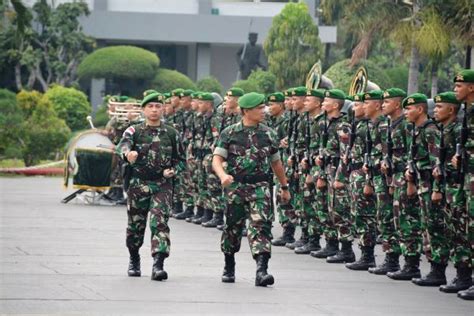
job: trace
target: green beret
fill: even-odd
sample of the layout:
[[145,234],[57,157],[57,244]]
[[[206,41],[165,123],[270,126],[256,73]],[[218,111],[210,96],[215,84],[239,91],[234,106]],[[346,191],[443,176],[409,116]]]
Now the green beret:
[[164,98],[167,99],[165,98],[170,98],[171,97],[171,93],[169,92],[165,92],[167,93],[163,93]]
[[302,86],[300,87],[293,88],[291,95],[294,96],[306,96],[307,94],[307,88]]
[[152,93],[147,95],[142,101],[141,103],[141,107],[143,107],[147,104],[151,102],[162,103],[163,103],[165,99],[163,95],[157,92],[156,93]]
[[407,95],[405,91],[401,89],[397,88],[389,88],[384,91],[383,96],[384,99],[394,98],[397,97],[406,98]]
[[171,91],[171,96],[176,96],[180,97],[182,95],[180,94],[184,92],[184,89],[180,88],[178,88]]
[[151,89],[147,90],[143,92],[143,97],[147,97],[146,96],[151,94],[154,93],[158,93],[158,91]]
[[180,97],[182,97],[193,96],[191,95],[195,92],[194,91],[190,89],[185,89],[187,90],[183,90],[180,95]]
[[240,97],[244,95],[244,90],[240,88],[236,87],[232,87],[234,88],[229,89],[226,94],[228,96]]
[[254,92],[249,93],[245,94],[237,100],[240,108],[245,109],[251,109],[256,107],[265,102],[265,96],[262,94]]
[[325,92],[325,97],[330,98],[342,100],[344,100],[346,99],[346,95],[345,94],[342,90],[338,89],[330,89]]
[[205,93],[201,93],[198,97],[199,100],[206,101],[214,101],[214,98],[212,94],[211,93],[203,92]]
[[383,91],[381,90],[371,90],[373,91],[365,92],[364,95],[364,101],[371,100],[383,100]]
[[359,94],[355,94],[353,97],[353,101],[358,102],[363,102],[364,100],[364,93],[357,93]]
[[171,104],[171,96],[170,98],[166,98],[164,101],[164,104]]
[[402,102],[402,107],[404,108],[410,105],[417,104],[427,104],[427,96],[421,93],[415,93],[406,97]]
[[285,91],[284,92],[285,97],[288,97],[292,95],[292,90],[295,88],[290,88]]
[[447,103],[456,105],[460,105],[460,102],[457,100],[454,92],[448,91],[450,92],[446,92],[440,93],[434,97],[435,104],[436,103]]
[[474,83],[474,70],[472,69],[464,69],[458,73],[454,79],[454,82],[459,82]]
[[324,99],[324,95],[325,91],[324,89],[308,89],[307,92],[307,96],[312,96],[317,97],[323,99]]
[[284,94],[281,92],[275,92],[268,95],[267,96],[267,102],[284,102],[285,98]]
[[191,97],[193,99],[199,99],[199,95],[203,92],[197,91],[193,93],[192,92]]

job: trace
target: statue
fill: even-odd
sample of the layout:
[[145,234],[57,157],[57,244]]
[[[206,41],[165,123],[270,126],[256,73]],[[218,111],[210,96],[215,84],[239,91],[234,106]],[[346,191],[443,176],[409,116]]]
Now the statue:
[[244,80],[247,79],[251,72],[258,67],[259,67],[265,70],[265,66],[261,63],[260,59],[263,54],[261,45],[256,45],[258,34],[256,33],[249,33],[249,42],[244,45],[240,47],[236,55],[237,61],[239,68],[240,78],[236,78]]

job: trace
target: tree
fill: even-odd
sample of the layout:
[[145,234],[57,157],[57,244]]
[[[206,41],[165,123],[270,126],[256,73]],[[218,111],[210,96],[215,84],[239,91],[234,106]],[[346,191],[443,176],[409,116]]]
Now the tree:
[[15,71],[15,78],[17,89],[20,90],[24,88],[30,90],[38,83],[42,91],[47,91],[52,83],[69,86],[76,81],[77,66],[94,44],[93,40],[85,35],[79,22],[79,17],[88,15],[89,11],[86,3],[82,2],[63,3],[54,8],[45,0],[41,0],[35,3],[32,10],[34,14],[28,16],[33,17],[31,25],[24,24],[24,12],[16,18],[11,18],[7,27],[0,32],[1,47],[5,54],[0,54],[1,61],[13,64]]
[[256,70],[251,73],[248,78],[249,81],[254,81],[257,85],[258,89],[257,91],[261,93],[267,94],[272,93],[276,91],[276,80],[277,80],[276,76],[272,73],[268,71],[258,70]]
[[257,82],[255,80],[251,80],[247,79],[248,80],[239,80],[233,83],[233,87],[241,88],[244,92],[245,93],[256,92],[260,92],[259,89]]
[[196,82],[197,89],[200,91],[211,92],[215,92],[222,95],[223,87],[219,81],[214,77],[210,76],[201,79]]
[[272,24],[264,44],[264,48],[265,52],[268,57],[269,71],[277,76],[276,84],[278,89],[292,86],[303,85],[307,74],[314,63],[320,59],[322,47],[319,37],[319,33],[318,28],[309,14],[307,5],[303,3],[288,3],[280,13],[274,17]]
[[160,68],[157,72],[153,80],[152,84],[152,88],[158,91],[163,92],[168,92],[174,89],[178,88],[196,90],[196,86],[190,78],[183,74],[175,70]]
[[5,89],[0,89],[0,155],[8,157],[12,157],[19,156],[21,152],[20,148],[18,146],[18,135],[24,132],[20,130],[17,127],[23,120],[22,112],[18,106],[16,99],[15,93]]

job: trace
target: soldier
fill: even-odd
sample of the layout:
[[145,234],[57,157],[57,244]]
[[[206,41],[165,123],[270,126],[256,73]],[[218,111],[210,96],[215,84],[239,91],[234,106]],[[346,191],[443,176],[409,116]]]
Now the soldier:
[[[383,249],[385,253],[385,258],[383,263],[377,267],[369,268],[368,272],[379,275],[384,275],[388,272],[394,272],[400,269],[399,262],[399,257],[401,253],[399,232],[400,228],[400,223],[399,218],[402,207],[408,205],[406,190],[406,184],[404,173],[408,158],[407,149],[407,124],[403,114],[402,101],[406,96],[406,92],[401,89],[395,88],[391,88],[384,91],[382,109],[382,113],[390,119],[386,127],[386,135],[383,139],[384,146],[383,147],[384,158],[381,162],[381,171],[385,178],[385,185],[388,189],[391,206],[387,204],[387,208],[379,206],[382,223],[381,227],[383,242]],[[384,196],[385,192],[381,192],[382,195],[377,198],[380,203],[384,203]]]
[[151,245],[151,253],[154,259],[151,280],[166,280],[168,276],[163,267],[165,258],[169,256],[170,244],[168,221],[172,200],[171,193],[173,188],[171,179],[184,168],[184,153],[179,135],[175,129],[161,122],[161,118],[163,111],[163,96],[158,93],[152,93],[144,98],[141,104],[146,119],[144,123],[132,126],[127,129],[117,147],[118,154],[131,165],[132,172],[128,194],[127,208],[128,220],[126,243],[130,254],[130,259],[128,271],[129,276],[141,276],[139,249],[143,243],[148,213],[150,213]]
[[[467,238],[471,244],[471,248],[462,250],[469,254],[469,265],[467,266],[462,264],[457,266],[457,275],[455,279],[447,285],[440,288],[443,292],[455,292],[469,284],[471,280],[472,269],[473,265],[472,247],[474,239],[474,202],[473,198],[474,180],[474,143],[473,139],[474,123],[474,70],[470,69],[464,69],[454,79],[455,85],[454,90],[457,100],[463,103],[464,113],[460,143],[456,145],[458,150],[452,161],[453,165],[457,170],[457,178],[460,188],[456,195],[460,199],[460,203],[465,203],[465,209],[468,213],[459,216],[468,219]],[[474,300],[474,285],[468,289],[457,293],[459,297],[468,300]]]
[[322,233],[322,226],[317,212],[320,208],[320,200],[318,200],[318,193],[315,187],[315,180],[319,170],[318,166],[314,163],[314,159],[317,155],[321,132],[321,121],[324,117],[321,106],[324,98],[324,90],[320,89],[309,89],[304,101],[305,121],[304,139],[305,143],[305,155],[302,160],[301,169],[300,187],[302,192],[302,216],[307,224],[308,236],[308,242],[302,246],[294,249],[296,254],[308,254],[321,250],[320,241],[320,237]]
[[[234,254],[240,250],[241,234],[247,218],[250,220],[248,238],[252,254],[257,263],[255,286],[265,286],[274,284],[274,277],[267,272],[268,262],[271,256],[271,248],[273,212],[270,207],[270,194],[268,185],[271,175],[270,167],[281,183],[280,194],[283,202],[288,201],[290,196],[283,166],[281,162],[278,150],[279,146],[275,132],[261,123],[264,119],[265,95],[256,93],[249,93],[239,98],[239,105],[243,113],[242,121],[227,128],[221,134],[214,153],[213,162],[213,169],[219,177],[222,185],[226,190],[227,195],[226,222],[221,241],[221,249],[225,256],[225,266],[221,282],[235,282],[235,261]],[[226,170],[222,165],[227,162]]]
[[326,257],[326,262],[331,263],[350,263],[355,261],[355,255],[352,249],[353,235],[350,208],[350,199],[347,185],[345,185],[341,178],[336,179],[336,172],[339,166],[340,160],[344,154],[348,145],[348,139],[343,136],[349,134],[350,129],[350,125],[344,116],[341,112],[346,97],[343,91],[336,89],[332,89],[325,92],[325,97],[323,103],[323,110],[326,111],[328,121],[325,133],[327,138],[322,144],[320,155],[317,159],[317,163],[323,169],[317,183],[317,189],[324,189],[327,185],[328,189],[328,205],[329,213],[333,220],[334,226],[337,229],[338,239],[341,244],[341,250],[334,255]]
[[[220,185],[220,181],[212,169],[212,155],[208,155],[205,163],[208,182],[208,186],[211,192],[210,196],[211,196],[212,209],[214,213],[212,219],[202,224],[203,227],[210,228],[218,227],[221,231],[224,226],[224,222],[223,218],[224,214],[224,210],[226,205],[225,196]],[[219,126],[218,132],[219,136],[225,128],[238,122],[241,118],[241,114],[238,105],[238,98],[244,95],[244,91],[239,88],[231,88],[226,93],[226,98],[225,103],[221,104],[216,111],[213,120],[214,121],[213,126]],[[214,137],[214,141],[210,149],[214,149],[218,139],[218,137]]]
[[[287,135],[289,118],[285,114],[285,95],[280,92],[275,92],[267,96],[267,102],[269,109],[270,118],[269,122],[271,123],[268,125],[276,131],[279,144],[279,150],[282,161],[285,161],[286,154],[285,145],[283,141]],[[294,241],[295,226],[289,220],[285,215],[285,205],[281,205],[281,201],[277,200],[276,210],[277,210],[279,222],[283,229],[283,235],[280,237],[272,241],[272,245],[277,246],[284,246],[288,243],[293,243]],[[277,184],[277,192],[279,188]]]

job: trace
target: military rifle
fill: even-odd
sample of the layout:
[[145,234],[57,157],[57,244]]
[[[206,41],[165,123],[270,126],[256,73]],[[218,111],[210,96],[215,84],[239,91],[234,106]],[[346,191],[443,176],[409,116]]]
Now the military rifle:
[[352,108],[351,127],[349,140],[349,144],[346,150],[345,157],[346,161],[343,163],[347,164],[349,173],[352,169],[352,149],[354,145],[357,134],[357,124],[355,118],[355,112]]
[[371,186],[373,187],[373,163],[371,157],[373,144],[370,132],[370,128],[369,121],[368,119],[366,122],[366,144],[364,158],[364,166],[368,169],[366,175],[366,183]]
[[305,157],[307,161],[308,167],[305,171],[306,174],[309,174],[312,166],[312,161],[310,149],[311,139],[311,125],[309,112],[306,112],[306,126],[305,145],[306,148]]
[[464,180],[467,168],[467,160],[468,160],[466,156],[465,145],[467,141],[469,132],[469,128],[467,123],[468,119],[468,115],[467,104],[463,104],[464,114],[462,124],[460,142],[456,144],[456,157],[458,158],[457,171],[457,181],[463,188],[464,184]]
[[440,140],[439,149],[439,167],[438,165],[441,175],[441,184],[443,188],[443,190],[446,186],[446,169],[445,165],[446,163],[447,149],[445,145],[444,136],[444,125],[442,124],[441,123],[439,127],[441,136]]
[[412,129],[411,133],[412,137],[412,141],[410,147],[410,152],[408,164],[408,171],[411,176],[413,180],[410,182],[416,186],[418,181],[417,176],[415,159],[417,151],[416,138],[416,127],[414,123],[412,125]]
[[327,111],[324,111],[323,118],[323,130],[322,132],[320,145],[319,152],[319,157],[321,161],[321,172],[324,174],[326,168],[327,160],[328,160],[325,152],[326,150],[325,149],[327,145],[329,131],[328,133],[327,113]]
[[393,149],[392,128],[392,122],[390,118],[391,117],[388,117],[387,136],[387,142],[386,147],[387,145],[386,155],[384,158],[384,162],[387,168],[386,179],[387,185],[390,186],[391,178],[392,180],[394,170],[393,155]]

